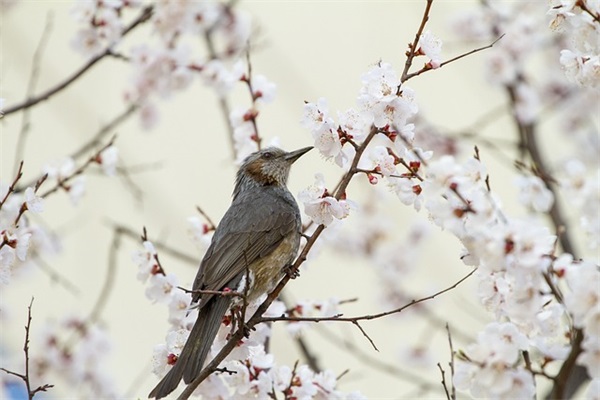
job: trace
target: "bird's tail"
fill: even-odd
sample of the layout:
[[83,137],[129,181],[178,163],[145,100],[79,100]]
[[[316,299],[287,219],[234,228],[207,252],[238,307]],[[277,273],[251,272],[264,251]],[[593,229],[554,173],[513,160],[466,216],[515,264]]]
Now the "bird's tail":
[[198,317],[176,363],[166,375],[150,393],[148,398],[154,398],[159,399],[165,397],[170,393],[177,388],[182,378],[186,384],[190,382],[198,376],[201,370],[222,321],[223,316],[229,307],[231,299],[225,296],[214,296],[205,306],[200,309]]

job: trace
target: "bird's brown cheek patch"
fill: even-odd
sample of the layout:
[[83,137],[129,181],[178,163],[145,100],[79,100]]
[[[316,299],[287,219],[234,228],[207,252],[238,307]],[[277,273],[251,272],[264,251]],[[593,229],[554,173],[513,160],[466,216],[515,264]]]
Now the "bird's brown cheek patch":
[[259,160],[247,165],[246,171],[250,176],[258,182],[260,182],[264,185],[272,185],[277,183],[276,179],[271,176],[264,174],[263,169],[262,171],[263,163]]

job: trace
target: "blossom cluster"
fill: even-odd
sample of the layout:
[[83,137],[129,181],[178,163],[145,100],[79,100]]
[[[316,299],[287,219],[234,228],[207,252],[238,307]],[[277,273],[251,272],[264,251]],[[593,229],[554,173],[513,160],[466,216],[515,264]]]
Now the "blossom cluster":
[[[257,105],[273,101],[276,86],[262,75],[248,76],[249,69],[242,56],[249,43],[251,30],[251,20],[246,14],[226,3],[186,1],[157,1],[147,8],[142,8],[142,1],[108,1],[83,1],[76,4],[72,13],[77,21],[84,26],[77,34],[74,40],[74,47],[85,54],[93,56],[109,49],[131,64],[132,74],[131,84],[125,93],[126,100],[139,105],[142,128],[149,129],[155,127],[159,120],[159,110],[156,104],[157,99],[166,99],[187,88],[198,78],[206,86],[212,88],[219,97],[224,98],[238,82],[247,83],[252,99],[252,107],[238,107],[231,110],[229,117],[238,162],[257,149],[260,141],[256,127],[256,118],[259,111]],[[132,48],[123,53],[117,52],[126,25],[123,19],[131,10],[151,11],[149,20],[155,40]],[[208,41],[209,54],[200,54],[194,43],[199,39]]]
[[548,13],[551,17],[550,28],[556,31],[562,32],[566,39],[566,48],[560,52],[560,62],[564,69],[567,77],[570,81],[586,87],[598,87],[600,80],[600,45],[597,40],[600,33],[600,4],[596,1],[577,1],[553,0]]
[[43,346],[43,351],[36,346],[32,350],[34,355],[30,361],[36,381],[50,379],[54,382],[57,377],[65,381],[65,386],[78,388],[81,398],[97,397],[108,398],[118,398],[117,391],[115,383],[108,367],[107,362],[112,346],[107,332],[84,318],[77,316],[64,317],[61,321],[47,321],[41,330],[36,330],[36,343]]
[[3,199],[0,208],[0,285],[8,285],[14,272],[26,262],[31,251],[30,247],[38,247],[43,245],[46,240],[44,231],[29,222],[27,216],[23,216],[24,212],[41,213],[44,207],[43,201],[36,193],[34,187],[29,187],[22,193],[9,193],[9,185],[1,184],[0,189],[0,199]]

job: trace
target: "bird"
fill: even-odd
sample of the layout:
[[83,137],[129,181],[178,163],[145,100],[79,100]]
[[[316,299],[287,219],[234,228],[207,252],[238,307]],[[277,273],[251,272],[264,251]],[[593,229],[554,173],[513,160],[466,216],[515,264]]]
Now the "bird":
[[310,146],[289,152],[276,147],[268,147],[250,154],[242,163],[237,173],[231,204],[216,229],[209,246],[201,262],[192,287],[192,303],[199,311],[197,319],[181,352],[174,365],[150,393],[149,398],[163,398],[176,389],[182,379],[187,384],[194,380],[200,373],[225,314],[232,305],[232,297],[215,294],[200,294],[199,291],[210,291],[239,290],[241,285],[247,285],[243,290],[249,303],[255,301],[262,295],[271,291],[280,280],[297,255],[300,243],[302,222],[298,205],[286,185],[292,164],[314,147]]

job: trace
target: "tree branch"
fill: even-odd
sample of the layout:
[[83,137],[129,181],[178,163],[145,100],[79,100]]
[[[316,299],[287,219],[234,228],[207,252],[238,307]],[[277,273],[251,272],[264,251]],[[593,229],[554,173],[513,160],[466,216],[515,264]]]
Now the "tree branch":
[[[107,56],[111,55],[111,46],[101,53],[93,57],[69,77],[46,91],[34,97],[29,98],[23,102],[7,108],[3,111],[4,117],[20,110],[32,107],[41,102],[46,100],[65,89],[86,73],[89,70],[97,63]],[[130,32],[138,26],[147,21],[151,17],[153,10],[153,6],[150,5],[145,7],[137,18],[123,30],[121,38],[126,36]]]

